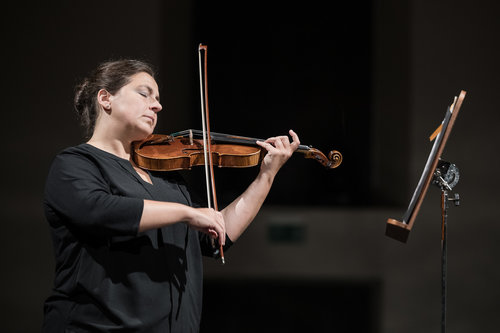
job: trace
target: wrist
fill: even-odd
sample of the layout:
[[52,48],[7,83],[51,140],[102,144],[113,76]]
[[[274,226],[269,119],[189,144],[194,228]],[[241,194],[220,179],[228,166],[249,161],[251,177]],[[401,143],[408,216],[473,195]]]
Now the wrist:
[[183,221],[189,224],[196,219],[196,215],[197,213],[196,208],[189,206],[185,206],[186,208],[184,214],[185,217]]
[[272,185],[272,184],[277,173],[278,172],[274,172],[268,169],[264,170],[265,169],[261,169],[256,179],[257,181],[266,183],[267,184]]

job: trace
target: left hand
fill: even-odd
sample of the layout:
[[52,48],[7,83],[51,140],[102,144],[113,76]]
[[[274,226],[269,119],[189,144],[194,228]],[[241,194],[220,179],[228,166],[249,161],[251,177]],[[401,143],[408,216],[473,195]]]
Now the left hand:
[[290,143],[288,136],[279,136],[270,138],[263,142],[261,141],[257,141],[258,145],[267,150],[267,153],[263,160],[261,164],[261,172],[270,172],[274,176],[295,151],[299,147],[300,143],[298,136],[293,130],[290,130],[289,133],[292,138],[292,142]]

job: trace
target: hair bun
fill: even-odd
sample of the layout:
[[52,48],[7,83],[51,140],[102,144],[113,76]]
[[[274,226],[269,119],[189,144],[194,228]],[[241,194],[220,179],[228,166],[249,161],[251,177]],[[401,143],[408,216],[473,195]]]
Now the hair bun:
[[87,92],[89,84],[89,81],[86,77],[82,82],[75,87],[74,106],[80,116],[86,103],[86,97],[88,96],[88,92]]

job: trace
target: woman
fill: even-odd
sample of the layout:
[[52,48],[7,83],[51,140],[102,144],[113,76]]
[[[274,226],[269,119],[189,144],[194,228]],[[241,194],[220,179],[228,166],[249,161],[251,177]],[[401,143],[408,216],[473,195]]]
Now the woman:
[[54,158],[46,183],[44,205],[54,244],[56,263],[55,286],[52,294],[45,302],[44,332],[198,332],[202,302],[202,255],[214,255],[210,238],[216,238],[226,249],[237,240],[256,215],[269,191],[276,173],[298,147],[300,139],[291,131],[292,143],[285,135],[257,143],[267,151],[258,175],[245,192],[220,212],[197,206],[192,200],[186,185],[176,172],[150,172],[139,168],[131,158],[131,142],[143,139],[152,133],[157,122],[157,115],[162,110],[157,84],[150,66],[138,60],[121,60],[101,64],[78,88],[75,95],[75,106],[90,137],[87,142],[64,150]]

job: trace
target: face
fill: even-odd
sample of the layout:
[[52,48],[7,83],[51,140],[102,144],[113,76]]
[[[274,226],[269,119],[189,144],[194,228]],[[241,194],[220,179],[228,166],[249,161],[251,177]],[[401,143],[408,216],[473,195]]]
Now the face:
[[110,114],[114,124],[113,128],[117,129],[121,132],[120,135],[124,135],[133,141],[141,140],[150,135],[153,131],[157,122],[157,114],[162,108],[159,99],[158,85],[152,76],[146,73],[142,72],[132,76],[129,83],[121,88],[116,94],[109,96],[109,104],[111,112]]

